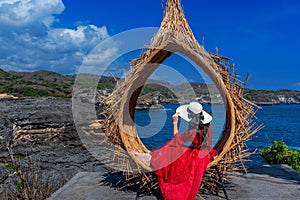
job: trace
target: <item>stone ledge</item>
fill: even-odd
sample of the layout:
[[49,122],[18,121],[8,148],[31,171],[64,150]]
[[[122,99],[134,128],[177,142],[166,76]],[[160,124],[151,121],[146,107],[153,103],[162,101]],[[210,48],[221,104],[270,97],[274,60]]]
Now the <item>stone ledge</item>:
[[[288,166],[289,165],[280,164],[278,165],[274,165],[252,166],[248,171],[248,173],[241,176],[229,176],[231,183],[225,184],[226,190],[230,199],[253,200],[278,199],[284,199],[288,200],[293,199],[299,199],[300,193],[300,174],[293,169]],[[222,198],[214,196],[204,195],[205,199],[213,200],[222,199]]]
[[[238,176],[230,176],[231,182],[225,185],[228,195],[230,199],[254,200],[261,199],[261,200],[268,199],[297,199],[300,195],[300,174],[286,165],[263,165],[265,166],[251,167],[246,175]],[[116,199],[120,199],[124,200],[135,199],[136,193],[131,191],[119,191],[103,183],[105,176],[103,172],[80,172],[74,177],[63,187],[53,194],[48,200],[65,200],[69,199],[88,200],[104,199],[102,200]],[[204,195],[201,198],[214,200],[219,199],[225,199],[221,197],[224,194],[220,194],[220,196]],[[158,199],[154,196],[146,196],[138,198],[141,199]]]
[[[70,199],[75,200],[97,200],[99,199],[104,200],[119,199],[126,200],[130,200],[135,199],[136,193],[131,191],[125,191],[117,190],[103,183],[105,179],[105,173],[97,172],[79,172],[64,186],[57,191],[49,198],[46,200],[66,200]],[[156,199],[153,195],[139,198],[140,199]]]

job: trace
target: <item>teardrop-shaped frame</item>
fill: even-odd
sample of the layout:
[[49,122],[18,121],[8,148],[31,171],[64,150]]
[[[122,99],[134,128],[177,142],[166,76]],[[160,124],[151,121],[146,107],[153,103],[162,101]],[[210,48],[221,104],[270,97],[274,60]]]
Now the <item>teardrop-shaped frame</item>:
[[[106,115],[107,117],[103,124],[103,128],[106,134],[115,145],[128,152],[130,156],[138,165],[138,172],[141,168],[149,171],[153,170],[138,160],[131,152],[135,151],[145,153],[150,152],[142,142],[138,136],[133,119],[137,100],[142,88],[149,77],[159,66],[167,58],[175,51],[189,58],[200,67],[212,80],[222,96],[226,112],[226,124],[220,139],[214,148],[220,153],[208,167],[208,172],[215,164],[224,173],[230,170],[240,169],[241,165],[246,170],[243,164],[243,159],[247,158],[250,154],[243,143],[247,140],[261,128],[253,123],[256,105],[248,101],[243,98],[244,88],[245,84],[235,79],[235,74],[231,74],[229,69],[221,63],[222,57],[205,51],[204,47],[199,45],[190,29],[182,11],[179,0],[168,0],[164,18],[161,27],[153,39],[147,51],[143,53],[140,57],[134,60],[132,70],[128,77],[121,83],[117,87],[106,100],[107,104]],[[123,162],[125,168],[132,168],[131,162]],[[129,159],[125,155],[124,160]],[[239,162],[240,166],[235,165]]]

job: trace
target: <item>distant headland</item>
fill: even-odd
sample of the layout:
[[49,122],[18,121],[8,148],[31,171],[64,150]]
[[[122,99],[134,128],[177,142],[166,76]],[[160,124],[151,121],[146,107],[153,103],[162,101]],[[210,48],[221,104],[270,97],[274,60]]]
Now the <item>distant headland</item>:
[[[71,98],[76,75],[64,75],[49,71],[21,72],[7,72],[1,69],[0,70],[0,94],[0,98],[33,97],[56,97]],[[199,102],[206,104],[212,103],[217,104],[223,103],[222,102],[221,96],[213,85],[191,82],[193,83],[185,83],[177,85],[176,86],[162,81],[151,80],[151,83],[147,84],[144,86],[137,103],[137,108],[143,109],[146,108],[160,108],[159,103],[180,103],[173,91],[184,94],[188,87],[192,87]],[[272,90],[254,90],[245,88],[244,97],[259,105],[288,104],[300,104],[300,91],[284,89]],[[106,76],[102,76],[97,87],[97,95],[100,100],[104,97],[108,96],[114,89],[119,78]]]

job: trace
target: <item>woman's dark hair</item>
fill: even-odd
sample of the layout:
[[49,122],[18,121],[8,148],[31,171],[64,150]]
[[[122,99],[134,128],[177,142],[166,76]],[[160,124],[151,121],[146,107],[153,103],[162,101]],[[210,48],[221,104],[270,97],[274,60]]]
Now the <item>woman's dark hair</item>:
[[[198,141],[202,141],[202,146],[208,146],[208,131],[210,124],[211,123],[204,124],[203,125],[202,120],[204,120],[204,116],[202,111],[201,113],[197,114],[189,114],[191,119],[191,121],[189,123],[189,130],[193,130],[196,129],[197,131],[196,138],[197,136]],[[202,134],[199,133],[202,132]]]

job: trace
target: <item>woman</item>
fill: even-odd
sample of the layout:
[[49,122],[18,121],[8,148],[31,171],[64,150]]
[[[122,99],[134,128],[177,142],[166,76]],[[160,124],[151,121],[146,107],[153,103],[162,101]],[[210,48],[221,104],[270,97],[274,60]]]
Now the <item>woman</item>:
[[[140,159],[146,163],[151,164],[158,178],[159,185],[163,196],[165,200],[194,200],[198,192],[201,183],[202,177],[204,174],[208,164],[212,161],[214,156],[217,155],[217,151],[211,148],[212,144],[211,140],[212,136],[212,128],[210,124],[213,117],[204,111],[202,105],[197,102],[191,102],[190,104],[181,106],[176,109],[176,113],[172,116],[173,122],[173,126],[174,138],[168,142],[162,147],[146,155],[135,153]],[[189,128],[182,135],[178,131],[178,118],[180,117],[189,123]],[[187,142],[192,142],[192,145],[186,146]]]

